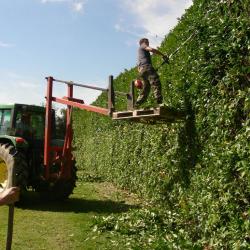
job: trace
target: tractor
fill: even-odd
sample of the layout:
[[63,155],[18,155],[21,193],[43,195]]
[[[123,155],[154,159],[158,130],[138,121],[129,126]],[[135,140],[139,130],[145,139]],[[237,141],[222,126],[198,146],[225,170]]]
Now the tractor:
[[[73,107],[104,115],[111,116],[113,109],[113,104],[112,102],[114,94],[113,87],[113,76],[109,76],[109,89],[102,88],[79,84],[71,82],[57,80],[52,77],[47,77],[46,105],[43,107],[32,105],[19,104],[5,105],[0,105],[0,193],[12,183],[21,188],[21,192],[31,188],[40,193],[42,197],[51,200],[64,200],[72,193],[77,179],[76,172],[76,164],[72,152],[72,141],[73,137],[72,124],[72,115]],[[109,100],[108,109],[85,104],[83,100],[77,99],[73,97],[73,86],[109,92]],[[63,139],[57,137],[56,131],[55,112],[52,107],[53,101],[67,106],[65,116],[65,134]],[[55,82],[62,83],[67,86],[67,97],[53,97],[53,87]],[[112,91],[108,90],[112,87]]]
[[[46,198],[52,200],[62,200],[68,197],[72,192],[75,186],[76,180],[76,166],[74,158],[72,154],[72,141],[73,137],[72,124],[72,116],[73,108],[76,108],[108,116],[114,120],[126,120],[145,123],[154,122],[171,122],[183,118],[185,114],[166,107],[151,108],[144,110],[134,110],[134,90],[135,82],[131,81],[129,93],[114,90],[113,75],[109,76],[108,88],[103,88],[90,85],[76,83],[71,81],[58,80],[47,76],[46,107],[42,107],[31,105],[18,104],[8,105],[0,105],[0,192],[4,190],[12,182],[21,187],[21,190],[31,188],[39,193]],[[106,108],[85,104],[83,100],[74,98],[73,93],[74,88],[86,88],[106,92],[107,100],[107,106]],[[54,102],[67,106],[65,116],[66,120],[65,129],[65,134],[63,139],[58,138],[56,131],[55,112],[52,108]],[[115,107],[115,95],[121,95],[127,98],[127,111],[116,112]],[[67,87],[67,96],[59,97],[54,96],[53,90],[54,84],[62,84]]]
[[[21,192],[31,188],[41,194],[41,196],[49,200],[64,200],[72,193],[76,183],[77,178],[76,173],[76,164],[72,152],[72,141],[73,137],[72,124],[72,115],[73,107],[104,115],[111,116],[113,109],[113,98],[114,94],[113,87],[113,76],[110,76],[108,89],[53,79],[53,77],[47,77],[47,82],[46,103],[45,107],[22,104],[0,105],[0,193],[12,183],[21,188]],[[108,92],[109,98],[108,109],[85,104],[83,100],[77,99],[73,97],[73,86]],[[55,112],[52,107],[53,101],[67,106],[65,114],[65,132],[63,140],[57,136],[56,129]],[[53,96],[53,89],[54,83],[61,83],[67,86],[67,96],[61,97],[57,97]]]
[[[44,164],[44,152],[45,130],[45,123],[46,111],[45,107],[30,105],[16,104],[10,105],[0,105],[0,192],[5,188],[12,177],[9,173],[11,173],[13,168],[15,169],[15,178],[16,185],[20,186],[23,191],[30,188],[40,193],[42,196],[52,200],[59,200],[67,198],[72,192],[75,186],[76,178],[76,169],[74,160],[72,156],[71,152],[67,152],[68,159],[62,158],[64,141],[65,140],[57,138],[56,133],[55,111],[51,108],[51,137],[50,144],[55,150],[50,152],[50,161],[51,165],[49,174],[47,179]],[[67,176],[61,172],[63,163],[69,170]]]

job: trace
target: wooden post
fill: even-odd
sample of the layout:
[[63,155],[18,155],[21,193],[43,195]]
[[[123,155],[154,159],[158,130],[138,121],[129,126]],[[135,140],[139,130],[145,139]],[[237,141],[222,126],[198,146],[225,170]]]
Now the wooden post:
[[[11,250],[12,244],[13,233],[14,217],[14,204],[10,204],[9,206],[8,223],[7,235],[6,244],[6,250]],[[14,167],[11,169],[11,173],[9,172],[7,173],[11,175],[10,182],[8,183],[7,188],[10,188],[16,186],[16,170]]]
[[115,110],[115,95],[113,81],[113,77],[111,74],[109,77],[108,97],[108,105],[109,115],[112,116],[112,114]]
[[133,80],[130,85],[130,91],[128,95],[127,96],[127,109],[130,110],[134,110],[135,99],[134,82]]
[[45,179],[47,180],[49,179],[50,171],[50,165],[51,161],[50,157],[51,147],[50,142],[51,144],[51,132],[52,112],[52,98],[53,80],[54,80],[53,77],[48,77],[47,80],[47,88],[46,103],[46,107],[45,126],[45,130],[44,149],[44,155],[45,175]]

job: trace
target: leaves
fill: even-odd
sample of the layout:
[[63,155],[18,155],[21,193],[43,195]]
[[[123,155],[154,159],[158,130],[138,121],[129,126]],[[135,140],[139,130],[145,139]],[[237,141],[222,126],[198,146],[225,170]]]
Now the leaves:
[[[155,125],[150,126],[124,122],[112,122],[108,118],[77,110],[74,116],[74,127],[75,131],[74,142],[77,149],[75,153],[79,167],[84,168],[86,174],[100,176],[144,197],[152,203],[164,208],[164,212],[159,212],[162,221],[171,220],[170,225],[159,226],[155,220],[149,216],[150,212],[143,210],[138,214],[130,214],[107,219],[108,223],[103,229],[110,227],[115,232],[125,232],[129,235],[133,231],[135,240],[140,235],[139,247],[153,246],[158,249],[191,249],[242,249],[249,244],[249,222],[241,217],[250,207],[250,111],[250,83],[249,70],[250,28],[249,21],[250,1],[208,0],[195,0],[193,5],[180,20],[179,24],[171,31],[161,45],[161,52],[169,54],[174,51],[187,39],[194,30],[198,31],[197,36],[185,44],[173,58],[169,65],[163,67],[159,70],[165,102],[172,107],[186,109],[187,119],[182,123]],[[115,90],[128,91],[130,81],[136,78],[136,69],[134,68],[119,75],[115,80]],[[103,93],[96,102],[97,105],[106,107],[106,97]],[[125,99],[117,98],[117,109],[126,109]],[[154,57],[153,62],[156,67],[162,63],[158,57]],[[151,96],[146,105],[155,105]],[[144,237],[139,233],[144,231]]]

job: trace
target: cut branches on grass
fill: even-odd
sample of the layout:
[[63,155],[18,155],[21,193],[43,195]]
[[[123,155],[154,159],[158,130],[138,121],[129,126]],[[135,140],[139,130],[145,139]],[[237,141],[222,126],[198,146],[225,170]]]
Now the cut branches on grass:
[[[12,248],[14,250],[45,250],[49,249],[62,250],[75,249],[73,250],[92,249],[97,249],[108,250],[117,247],[116,249],[122,249],[123,236],[116,235],[112,236],[110,233],[97,234],[93,232],[94,224],[94,217],[100,217],[107,216],[111,214],[122,214],[131,209],[138,209],[138,200],[116,188],[111,183],[85,183],[79,182],[73,194],[69,200],[62,202],[45,202],[41,200],[39,195],[33,192],[27,192],[21,204],[15,210],[14,230]],[[4,249],[6,234],[8,207],[0,206],[0,219],[1,223],[0,230],[0,249]]]

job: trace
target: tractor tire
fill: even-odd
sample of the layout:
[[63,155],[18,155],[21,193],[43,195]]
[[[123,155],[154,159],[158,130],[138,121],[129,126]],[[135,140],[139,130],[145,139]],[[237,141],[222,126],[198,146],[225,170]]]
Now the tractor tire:
[[24,156],[22,153],[17,151],[12,145],[6,144],[0,144],[0,192],[4,191],[5,189],[10,187],[13,186],[19,186],[22,192],[22,190],[26,190],[28,177],[28,166]]
[[72,169],[72,177],[69,179],[63,180],[65,179],[59,179],[52,182],[42,181],[39,185],[36,189],[36,190],[40,195],[42,199],[49,201],[62,201],[66,199],[72,194],[74,189],[76,186],[77,177],[76,172],[77,170],[75,166]]

